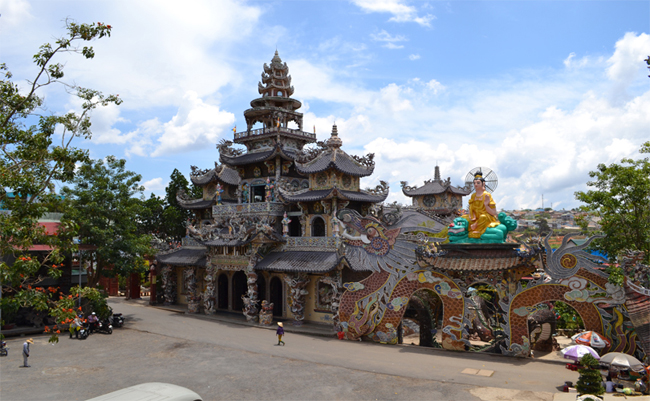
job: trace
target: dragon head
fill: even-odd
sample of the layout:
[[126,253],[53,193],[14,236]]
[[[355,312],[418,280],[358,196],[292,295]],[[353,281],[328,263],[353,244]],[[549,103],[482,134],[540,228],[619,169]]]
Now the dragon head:
[[468,230],[469,222],[464,217],[458,217],[449,225],[448,230],[449,239],[452,243],[468,238]]
[[351,246],[362,247],[369,253],[380,255],[385,255],[394,244],[401,229],[389,229],[379,220],[371,216],[362,216],[354,210],[348,209],[343,209],[337,215],[343,230],[341,235],[346,243]]

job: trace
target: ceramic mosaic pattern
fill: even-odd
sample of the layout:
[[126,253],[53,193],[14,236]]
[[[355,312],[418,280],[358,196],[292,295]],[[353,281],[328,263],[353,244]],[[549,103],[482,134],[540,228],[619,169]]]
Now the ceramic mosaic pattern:
[[[378,342],[392,344],[397,344],[397,330],[411,295],[418,290],[427,289],[439,295],[443,303],[443,317],[442,344],[443,348],[453,350],[465,350],[465,343],[462,339],[462,319],[464,308],[464,300],[460,288],[448,277],[436,272],[421,270],[410,273],[397,283],[390,296],[389,305],[386,309],[384,315],[378,319],[378,323],[371,329],[371,322],[366,321],[364,325],[360,326],[361,330],[369,330],[368,333],[361,333]],[[340,313],[341,319],[341,326],[350,340],[361,336],[352,325],[354,312],[358,309],[357,302],[376,291],[389,279],[389,274],[383,271],[375,273],[360,283],[364,288],[356,291],[346,291],[342,297]],[[349,285],[348,288],[362,287]]]
[[516,313],[516,311],[521,311],[527,307],[532,307],[540,303],[547,301],[561,301],[566,303],[575,309],[583,320],[585,326],[585,330],[592,330],[600,333],[604,333],[603,324],[600,313],[594,304],[588,302],[570,301],[565,298],[565,294],[573,291],[569,286],[558,284],[541,284],[516,295],[510,304],[509,315],[510,319],[510,330],[509,337],[511,341],[511,348],[513,348],[513,344],[518,344],[524,347],[528,341],[528,336],[527,313]]

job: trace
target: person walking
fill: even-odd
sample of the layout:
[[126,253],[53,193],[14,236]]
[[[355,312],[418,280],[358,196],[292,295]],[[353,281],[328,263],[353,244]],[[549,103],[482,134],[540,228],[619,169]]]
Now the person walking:
[[29,345],[34,343],[32,338],[29,339],[24,342],[23,347],[23,354],[24,364],[25,365],[21,366],[26,368],[31,367],[28,363],[28,358],[30,355],[30,349]]
[[282,322],[278,322],[278,327],[276,333],[276,334],[278,337],[278,344],[276,345],[285,345],[285,343],[286,342],[282,341],[282,337],[284,334],[283,324]]

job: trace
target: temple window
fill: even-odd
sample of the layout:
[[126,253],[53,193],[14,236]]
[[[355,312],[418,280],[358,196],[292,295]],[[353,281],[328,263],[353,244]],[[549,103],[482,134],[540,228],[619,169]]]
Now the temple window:
[[312,220],[311,227],[311,232],[312,230],[311,236],[314,237],[322,237],[326,236],[325,223],[323,219],[323,218],[317,216]]

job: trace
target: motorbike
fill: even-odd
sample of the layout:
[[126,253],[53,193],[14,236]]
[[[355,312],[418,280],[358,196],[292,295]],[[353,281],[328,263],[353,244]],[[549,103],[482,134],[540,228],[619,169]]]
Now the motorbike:
[[109,320],[110,319],[105,319],[98,322],[95,331],[99,333],[112,334],[113,330],[112,325]]
[[124,323],[124,318],[122,315],[122,313],[114,313],[112,316],[111,321],[112,319],[112,325],[116,328],[118,328],[123,327]]
[[8,352],[9,348],[5,345],[8,344],[4,341],[0,341],[0,356],[8,356]]
[[84,340],[87,339],[90,333],[89,329],[89,325],[86,323],[79,329],[78,334],[78,336],[80,340]]

